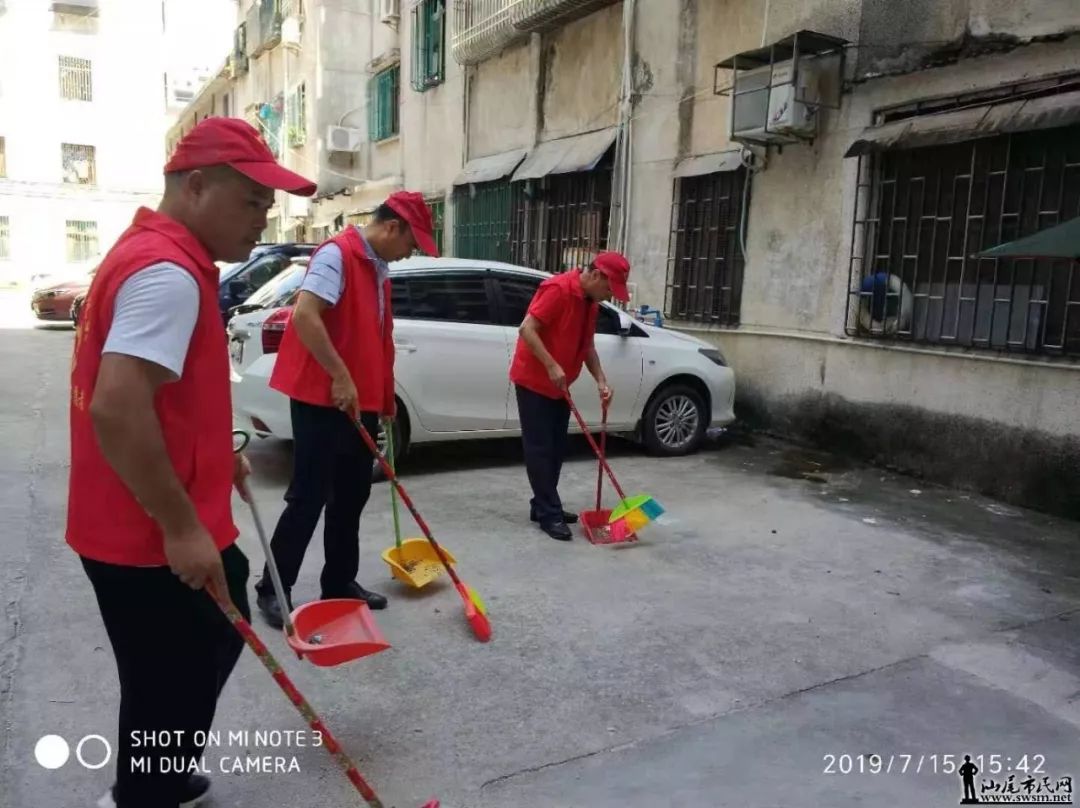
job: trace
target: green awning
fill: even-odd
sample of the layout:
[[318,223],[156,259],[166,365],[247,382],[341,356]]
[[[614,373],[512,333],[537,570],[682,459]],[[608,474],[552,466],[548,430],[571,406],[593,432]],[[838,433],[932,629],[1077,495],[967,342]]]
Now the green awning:
[[1000,258],[1004,257],[1017,258],[1021,257],[1032,258],[1057,258],[1080,259],[1080,217],[1078,217],[1022,238],[1002,244],[975,254],[975,258]]

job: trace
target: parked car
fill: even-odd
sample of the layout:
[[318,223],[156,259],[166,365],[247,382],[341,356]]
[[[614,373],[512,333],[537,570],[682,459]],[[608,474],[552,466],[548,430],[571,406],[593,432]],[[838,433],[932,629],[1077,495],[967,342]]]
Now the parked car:
[[76,295],[71,305],[71,318],[74,325],[78,325],[82,309],[85,303],[89,288],[88,286],[87,288]]
[[[399,456],[416,443],[521,435],[517,406],[508,372],[525,311],[545,273],[512,265],[451,258],[411,258],[391,265],[391,278],[397,352],[395,374],[398,403],[395,442]],[[609,412],[609,430],[632,436],[658,455],[681,455],[699,448],[708,429],[733,422],[734,375],[717,348],[690,335],[641,323],[609,303],[600,307],[595,344],[615,396]],[[288,317],[286,308],[263,320],[262,355],[247,362],[234,379],[234,409],[239,421],[250,423],[257,434],[292,439],[288,400],[267,385],[276,357],[276,343]],[[570,390],[587,423],[600,424],[600,405],[594,382],[585,370]]]
[[[289,266],[269,281],[243,303],[230,310],[227,328],[230,354],[235,370],[242,370],[266,352],[276,352],[292,305],[299,291],[309,259],[305,257],[291,258]],[[266,321],[272,318],[272,322],[266,327]]]
[[31,296],[31,307],[38,320],[53,322],[62,322],[73,321],[73,304],[78,297],[85,294],[89,287],[93,272],[36,289]]
[[228,323],[228,314],[231,309],[243,303],[265,284],[290,265],[290,259],[300,256],[310,256],[319,245],[296,243],[262,244],[255,247],[247,261],[227,266],[219,274],[219,305],[224,321]]

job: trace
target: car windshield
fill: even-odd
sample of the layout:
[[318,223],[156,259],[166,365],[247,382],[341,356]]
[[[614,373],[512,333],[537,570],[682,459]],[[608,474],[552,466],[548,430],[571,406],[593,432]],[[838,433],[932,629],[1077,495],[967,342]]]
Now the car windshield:
[[293,259],[289,266],[280,272],[256,291],[244,302],[245,306],[264,308],[271,308],[285,305],[300,287],[307,265],[307,259]]

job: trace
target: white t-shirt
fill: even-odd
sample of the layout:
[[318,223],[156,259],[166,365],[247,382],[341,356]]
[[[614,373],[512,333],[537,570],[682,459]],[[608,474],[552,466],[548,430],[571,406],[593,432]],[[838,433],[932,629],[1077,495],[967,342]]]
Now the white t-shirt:
[[103,352],[127,355],[150,361],[167,369],[176,380],[181,377],[192,335],[199,313],[199,287],[194,277],[180,266],[170,262],[161,262],[137,271],[121,285],[114,303],[114,314]]

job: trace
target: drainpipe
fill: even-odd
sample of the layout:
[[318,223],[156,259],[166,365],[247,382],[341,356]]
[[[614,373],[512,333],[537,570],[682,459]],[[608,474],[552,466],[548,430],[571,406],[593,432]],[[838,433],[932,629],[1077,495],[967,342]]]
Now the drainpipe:
[[617,136],[613,183],[613,192],[617,190],[615,201],[618,206],[617,214],[612,215],[614,234],[609,240],[614,251],[626,252],[627,232],[629,226],[632,185],[632,126],[634,103],[633,63],[635,54],[636,0],[624,0],[623,13],[624,56],[622,78],[619,127]]

